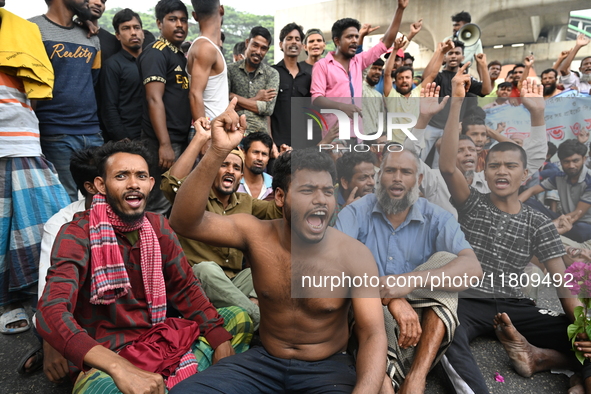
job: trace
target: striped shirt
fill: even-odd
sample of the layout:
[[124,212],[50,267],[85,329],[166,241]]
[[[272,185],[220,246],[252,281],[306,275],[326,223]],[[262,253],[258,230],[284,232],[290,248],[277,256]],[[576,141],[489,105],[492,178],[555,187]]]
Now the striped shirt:
[[39,127],[37,118],[26,95],[24,87],[22,82],[19,78],[0,72],[0,158],[5,157],[37,157],[41,156],[41,151],[39,137]]
[[86,135],[100,133],[100,129],[97,110],[97,105],[94,86],[98,81],[101,66],[100,43],[98,36],[87,37],[88,32],[83,28],[74,24],[70,27],[61,26],[48,19],[45,15],[34,17],[28,20],[38,25],[46,51],[54,69],[55,79],[52,100],[37,102],[36,113],[40,121],[40,131],[43,136],[64,134],[71,135]]
[[481,264],[484,274],[481,286],[475,287],[463,293],[472,297],[489,297],[494,296],[523,298],[520,286],[509,286],[509,275],[513,273],[519,277],[534,255],[541,263],[565,255],[565,250],[554,224],[544,215],[523,204],[519,214],[510,214],[502,211],[495,206],[490,199],[490,194],[482,194],[471,187],[471,194],[463,205],[456,205],[458,212],[461,228]]

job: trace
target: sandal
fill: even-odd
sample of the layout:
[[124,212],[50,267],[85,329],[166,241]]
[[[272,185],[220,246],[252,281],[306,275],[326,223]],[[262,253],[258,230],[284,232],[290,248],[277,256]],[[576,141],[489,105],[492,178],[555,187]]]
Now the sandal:
[[[20,374],[27,375],[32,374],[37,371],[43,367],[43,360],[44,356],[42,344],[37,344],[39,345],[29,351],[26,356],[22,358],[18,365],[17,372]],[[31,365],[28,369],[24,367],[28,360],[33,357],[35,358]]]

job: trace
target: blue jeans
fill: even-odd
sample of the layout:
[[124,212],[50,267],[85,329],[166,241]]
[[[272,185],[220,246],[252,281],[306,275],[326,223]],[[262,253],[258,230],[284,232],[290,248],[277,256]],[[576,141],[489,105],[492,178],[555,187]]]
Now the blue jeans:
[[73,202],[78,200],[78,190],[70,172],[70,161],[71,157],[74,152],[88,148],[102,146],[104,142],[101,132],[96,134],[80,135],[73,135],[65,134],[42,136],[40,139],[42,151],[48,161],[53,164],[58,174],[60,181],[64,187]]

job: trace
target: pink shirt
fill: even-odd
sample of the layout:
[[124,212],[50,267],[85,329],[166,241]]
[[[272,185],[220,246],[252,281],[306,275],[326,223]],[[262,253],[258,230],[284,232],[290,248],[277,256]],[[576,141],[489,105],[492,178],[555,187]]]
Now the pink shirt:
[[[388,50],[384,43],[381,41],[369,50],[356,55],[349,62],[349,74],[340,63],[334,59],[334,52],[329,52],[327,56],[314,64],[312,72],[311,93],[311,98],[324,97],[331,99],[336,98],[349,98],[346,100],[339,100],[337,101],[348,103],[354,102],[361,109],[361,105],[363,74],[363,70],[369,66]],[[325,117],[330,128],[337,120],[336,116],[328,114]],[[354,136],[352,127],[350,136]],[[323,130],[324,136],[329,130]],[[352,96],[351,87],[353,88],[353,94]]]

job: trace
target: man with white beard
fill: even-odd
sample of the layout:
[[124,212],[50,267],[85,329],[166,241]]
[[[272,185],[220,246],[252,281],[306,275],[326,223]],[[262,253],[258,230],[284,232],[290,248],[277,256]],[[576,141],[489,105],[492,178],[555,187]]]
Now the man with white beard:
[[382,392],[393,393],[394,388],[401,393],[424,393],[426,375],[432,366],[438,361],[451,341],[457,323],[456,310],[457,300],[455,292],[469,288],[469,283],[452,280],[444,283],[436,283],[437,277],[481,277],[482,271],[474,253],[453,215],[423,198],[419,198],[419,186],[423,178],[418,156],[413,151],[390,152],[386,145],[380,169],[376,194],[369,194],[347,206],[340,212],[335,228],[363,242],[371,251],[378,265],[385,316],[388,339],[388,362]]

